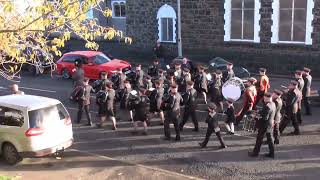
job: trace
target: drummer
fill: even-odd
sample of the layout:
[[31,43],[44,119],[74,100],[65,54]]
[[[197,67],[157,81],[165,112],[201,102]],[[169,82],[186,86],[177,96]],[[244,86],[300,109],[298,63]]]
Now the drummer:
[[233,63],[227,63],[227,71],[224,72],[223,77],[223,82],[225,82],[235,77],[235,74],[233,70]]
[[223,112],[223,103],[222,86],[222,71],[219,70],[215,72],[215,75],[213,81],[210,85],[210,90],[209,94],[211,94],[211,102],[215,103],[218,107],[219,112]]
[[258,81],[255,78],[251,77],[247,82],[247,87],[244,93],[244,96],[243,107],[239,112],[237,116],[235,125],[238,125],[243,118],[245,114],[249,111],[251,111],[256,100],[257,95],[257,91],[255,86],[253,85]]

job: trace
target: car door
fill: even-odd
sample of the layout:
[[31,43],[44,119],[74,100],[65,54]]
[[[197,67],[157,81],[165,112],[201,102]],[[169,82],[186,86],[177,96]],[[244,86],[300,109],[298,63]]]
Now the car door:
[[22,111],[11,108],[0,106],[0,143],[5,142],[9,142],[15,146],[18,151],[25,149],[27,146],[27,142],[24,134],[26,130],[25,125],[26,127],[26,122],[25,115]]
[[94,62],[92,58],[88,58],[90,59],[87,59],[86,70],[88,75],[87,77],[94,80],[99,78],[99,73],[97,65],[98,66],[95,62]]

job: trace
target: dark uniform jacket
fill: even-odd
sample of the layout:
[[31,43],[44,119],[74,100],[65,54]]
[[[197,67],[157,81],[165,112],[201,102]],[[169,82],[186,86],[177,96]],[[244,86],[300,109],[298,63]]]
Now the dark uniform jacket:
[[274,121],[276,123],[280,123],[282,116],[281,111],[283,106],[283,102],[281,98],[279,96],[278,98],[274,100],[274,102],[276,106],[276,111]]
[[235,74],[233,70],[232,69],[229,71],[225,71],[223,75],[223,82],[225,82],[229,80],[230,80],[230,79],[235,77]]
[[149,67],[148,71],[148,75],[152,77],[154,77],[158,76],[159,68],[160,70],[160,65],[153,65]]
[[81,86],[82,84],[82,82],[84,78],[84,70],[81,68],[77,68],[74,74],[73,73],[73,77],[72,77],[74,81],[74,87]]
[[286,113],[297,113],[298,107],[298,95],[296,90],[289,90],[286,96],[286,102],[285,100],[286,106]]
[[164,109],[166,113],[169,118],[178,118],[180,114],[180,106],[183,102],[183,100],[180,94],[178,93],[177,93],[174,95],[170,94],[168,98],[169,99],[166,99],[164,103],[165,103]]
[[217,116],[216,116],[217,114],[215,113],[211,114],[213,113],[209,113],[207,117],[205,122],[208,124],[208,128],[212,129],[215,133],[216,132],[220,131],[218,120]]
[[144,78],[144,74],[143,70],[140,70],[136,72],[136,80],[135,78],[136,86],[139,87],[143,87],[143,82],[144,84],[143,80]]
[[267,132],[272,132],[273,128],[273,124],[276,112],[276,106],[274,102],[264,103],[262,110],[260,112],[261,117],[258,121],[258,128],[267,129]]
[[226,116],[227,114],[227,118],[226,123],[234,123],[236,120],[235,114],[235,110],[233,106],[230,107],[229,106],[225,112]]
[[223,101],[222,88],[222,80],[220,79],[216,79],[214,80],[213,80],[209,87],[210,87],[210,92],[212,101],[215,102]]
[[138,96],[134,104],[134,112],[135,110],[134,120],[143,120],[143,121],[147,119],[148,108],[147,108],[149,100],[146,96]]
[[186,92],[187,84],[188,81],[191,81],[191,75],[189,72],[188,74],[184,74],[177,80],[178,88],[179,92],[184,92],[182,93]]
[[187,111],[194,110],[192,111],[196,110],[197,106],[196,100],[197,98],[197,91],[193,88],[189,90],[188,89],[186,93],[185,94],[183,99],[184,99],[185,110]]
[[125,88],[123,93],[122,94],[121,98],[120,99],[120,108],[123,109],[127,109],[129,95],[132,90],[131,88],[127,89],[129,88]]
[[304,81],[304,85],[302,93],[303,95],[303,97],[310,97],[311,91],[312,76],[310,75],[305,76],[303,77]]
[[94,81],[94,83],[92,84],[92,88],[93,88],[95,92],[98,92],[103,89],[101,88],[103,87],[108,83],[111,81],[108,79],[101,79]]
[[85,85],[87,86],[82,86],[77,95],[77,99],[79,100],[79,103],[83,103],[83,105],[90,105],[91,93],[90,95],[91,91],[93,91],[92,87],[89,85]]
[[149,96],[150,102],[150,109],[152,112],[155,111],[159,111],[162,103],[162,101],[164,94],[164,89],[161,87],[154,89],[150,94],[150,98]]

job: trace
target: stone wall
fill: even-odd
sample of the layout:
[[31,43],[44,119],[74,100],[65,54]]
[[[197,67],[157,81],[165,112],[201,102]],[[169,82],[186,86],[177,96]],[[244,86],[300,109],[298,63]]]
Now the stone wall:
[[[195,60],[205,62],[214,57],[219,56],[228,59],[236,64],[240,64],[253,71],[262,66],[266,67],[271,71],[277,73],[291,73],[297,68],[303,67],[304,65],[320,69],[320,0],[314,0],[315,4],[313,11],[314,16],[313,27],[314,32],[312,34],[313,42],[312,46],[301,45],[275,44],[271,44],[271,39],[272,35],[271,28],[273,22],[271,18],[273,12],[272,7],[273,0],[261,0],[261,4],[260,15],[261,13],[260,25],[261,29],[259,33],[261,43],[224,42],[224,0],[181,0],[182,28],[182,39],[184,56],[188,56]],[[155,43],[158,38],[158,26],[156,17],[158,9],[166,3],[177,9],[176,4],[176,0],[127,0],[127,35],[133,38],[133,47],[138,48],[142,51],[150,52]],[[164,44],[168,50],[168,54],[173,57],[177,55],[177,44]]]

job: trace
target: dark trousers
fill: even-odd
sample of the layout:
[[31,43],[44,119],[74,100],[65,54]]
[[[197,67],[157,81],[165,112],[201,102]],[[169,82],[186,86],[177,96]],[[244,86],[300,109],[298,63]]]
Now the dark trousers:
[[302,124],[302,114],[301,109],[298,109],[297,114],[297,120],[299,124]]
[[170,115],[166,117],[164,121],[164,133],[166,138],[170,138],[171,137],[170,130],[170,123],[172,122],[174,126],[176,134],[176,139],[180,139],[180,135],[179,124],[177,116],[170,116]]
[[273,132],[274,140],[278,142],[280,138],[280,132],[279,127],[280,123],[275,123],[274,125]]
[[266,134],[267,137],[267,141],[269,148],[269,154],[274,155],[274,141],[271,133],[269,132],[267,132],[267,128],[260,128],[258,131],[256,142],[253,152],[255,154],[259,154],[260,152],[261,146],[263,142],[263,139]]
[[[210,138],[210,137],[214,131],[215,130],[211,127],[208,127],[207,130],[205,139],[201,144],[202,147],[206,147],[207,144]],[[225,146],[225,144],[220,132],[221,131],[219,131],[215,133],[221,145],[221,146]]]
[[242,110],[239,116],[236,117],[236,120],[235,125],[238,125],[243,118],[246,113],[247,115],[248,110],[249,112],[249,107],[247,104]]
[[196,116],[196,112],[195,109],[185,108],[183,115],[183,117],[182,121],[179,126],[181,130],[182,129],[183,129],[184,126],[189,119],[190,115],[192,120],[192,121],[194,125],[195,130],[198,130],[198,121]]
[[256,101],[253,106],[253,109],[256,109],[256,106],[260,103],[258,102],[263,101],[264,93],[265,92],[258,92],[257,96]]
[[282,133],[289,123],[291,120],[292,122],[292,124],[294,128],[294,133],[296,134],[300,134],[299,125],[297,121],[297,117],[296,113],[287,113],[286,115],[281,122],[280,125],[279,129],[280,133]]
[[90,109],[89,111],[90,105],[86,105],[82,102],[79,102],[78,106],[77,121],[79,124],[82,118],[83,110],[85,111],[87,117],[88,123],[89,124],[90,122],[90,124],[92,123],[91,118]]
[[311,115],[312,114],[310,105],[310,101],[309,97],[304,97],[303,100],[304,105],[305,109],[306,116],[307,115]]

